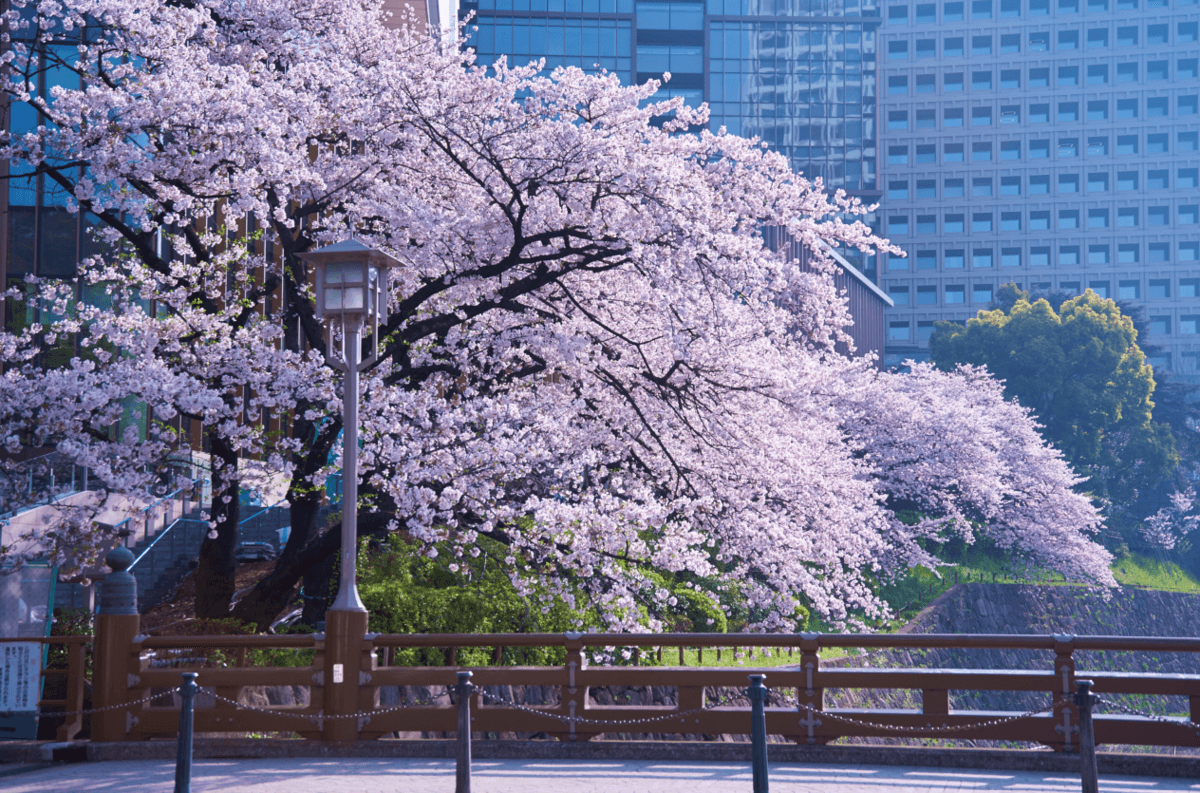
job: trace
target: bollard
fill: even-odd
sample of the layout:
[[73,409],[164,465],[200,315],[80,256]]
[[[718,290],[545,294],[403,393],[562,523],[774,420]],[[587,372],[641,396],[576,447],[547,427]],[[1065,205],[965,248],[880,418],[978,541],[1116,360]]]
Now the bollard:
[[761,674],[748,675],[751,683],[748,693],[751,704],[751,729],[753,784],[753,793],[768,793],[769,786],[768,779],[767,740],[764,708],[767,690],[764,685],[765,675]]
[[1092,716],[1092,708],[1095,703],[1095,698],[1090,691],[1093,681],[1076,679],[1077,691],[1075,698],[1079,710],[1080,748],[1082,793],[1098,793],[1098,771],[1095,750],[1095,737]]
[[457,750],[456,793],[470,793],[471,771],[471,725],[470,698],[475,689],[471,682],[472,672],[468,671],[457,672],[458,683],[456,687],[458,700]]
[[198,675],[194,673],[182,673],[183,682],[181,686],[181,703],[174,793],[190,793],[190,781],[193,750],[194,700],[198,687],[196,682]]

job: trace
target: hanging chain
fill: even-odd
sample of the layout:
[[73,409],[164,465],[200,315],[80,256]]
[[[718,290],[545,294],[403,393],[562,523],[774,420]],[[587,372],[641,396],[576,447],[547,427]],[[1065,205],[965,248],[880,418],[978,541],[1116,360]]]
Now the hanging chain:
[[126,708],[150,702],[151,700],[181,692],[181,688],[177,687],[172,689],[147,696],[137,700],[109,706],[73,711],[53,711],[47,712],[41,711],[34,714],[40,717],[52,717],[82,715],[87,715]]
[[561,715],[518,704],[487,693],[478,688],[482,696],[496,703],[541,716],[554,719],[566,723],[605,725],[624,725],[663,722],[711,710],[726,705],[731,701],[744,695],[740,694],[723,698],[717,702],[687,711],[674,711],[665,715],[637,719],[617,720],[595,719]]
[[1120,703],[1097,696],[1094,700],[1096,704],[1102,704],[1113,708],[1127,715],[1139,716],[1153,721],[1193,730],[1200,734],[1200,723],[1181,721],[1159,715],[1148,713],[1131,708]]
[[879,730],[907,733],[953,733],[998,726],[1053,711],[1053,707],[1046,707],[1007,717],[962,725],[924,726],[910,726],[888,725],[856,719],[835,714],[828,711],[818,709],[809,704],[783,699],[782,704],[791,707],[807,711],[812,718],[820,717],[847,724]]

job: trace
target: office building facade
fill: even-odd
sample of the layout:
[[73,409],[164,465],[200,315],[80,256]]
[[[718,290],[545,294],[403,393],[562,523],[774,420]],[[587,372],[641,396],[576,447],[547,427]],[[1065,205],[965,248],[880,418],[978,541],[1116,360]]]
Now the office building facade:
[[1200,135],[1199,7],[1194,0],[970,0],[888,5],[880,36],[881,230],[909,254],[882,262],[879,283],[897,304],[888,312],[887,364],[928,356],[928,339],[937,320],[965,320],[992,301],[999,286],[1012,281],[1029,290],[1077,293],[1089,288],[1103,296],[1134,301],[1146,308],[1152,344],[1164,349],[1151,363],[1192,382],[1200,382]]

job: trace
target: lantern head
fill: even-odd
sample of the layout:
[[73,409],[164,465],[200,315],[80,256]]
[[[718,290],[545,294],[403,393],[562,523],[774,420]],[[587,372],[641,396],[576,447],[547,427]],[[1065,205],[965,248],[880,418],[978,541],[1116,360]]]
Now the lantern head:
[[316,285],[316,315],[318,319],[327,320],[340,319],[344,325],[373,324],[387,322],[387,301],[388,269],[399,264],[396,259],[380,251],[370,248],[356,240],[350,239],[298,256],[313,266]]

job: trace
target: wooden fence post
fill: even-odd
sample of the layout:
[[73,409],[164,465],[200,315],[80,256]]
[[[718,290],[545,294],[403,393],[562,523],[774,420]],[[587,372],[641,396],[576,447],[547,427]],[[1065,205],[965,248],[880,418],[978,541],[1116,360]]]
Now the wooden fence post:
[[[99,709],[119,705],[130,700],[129,655],[131,645],[139,632],[140,620],[137,608],[137,583],[133,574],[127,571],[134,561],[132,551],[120,545],[106,556],[105,563],[112,571],[101,582],[100,607],[96,619],[94,653],[93,707]],[[92,717],[92,741],[107,742],[126,740],[133,716],[128,709],[115,708],[97,713]]]
[[[362,668],[363,648],[369,617],[367,611],[332,610],[327,611],[323,676],[324,690],[324,708],[326,716],[346,716],[358,712],[360,687],[369,682],[369,672]],[[325,721],[323,736],[326,740],[349,742],[359,739],[359,724],[357,719],[339,718]],[[361,675],[368,675],[368,680],[360,680]]]
[[1062,743],[1057,743],[1053,746],[1054,750],[1071,752],[1077,750],[1078,742],[1075,738],[1079,728],[1078,706],[1075,701],[1075,678],[1076,666],[1073,656],[1075,635],[1071,634],[1053,634],[1055,655],[1054,670],[1058,683],[1054,697],[1054,714],[1059,723],[1056,727],[1056,731],[1062,734]]

